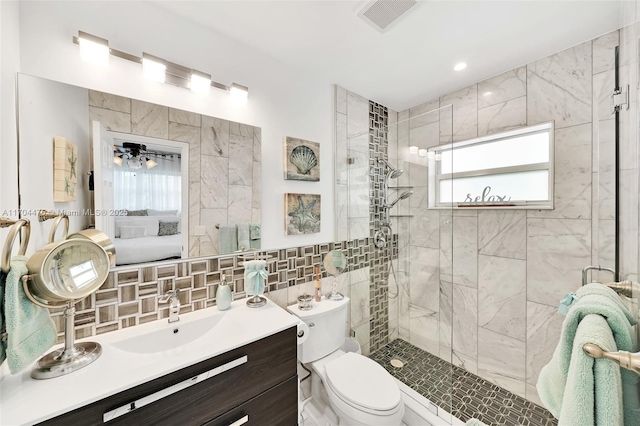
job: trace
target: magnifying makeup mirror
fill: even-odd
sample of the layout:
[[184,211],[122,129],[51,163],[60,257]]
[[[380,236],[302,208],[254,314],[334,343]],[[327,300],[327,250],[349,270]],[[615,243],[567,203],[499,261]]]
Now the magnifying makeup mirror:
[[52,351],[37,361],[31,376],[36,379],[46,379],[61,376],[77,370],[96,360],[102,352],[101,346],[94,342],[74,343],[74,328],[75,304],[97,290],[105,281],[108,275],[111,260],[104,248],[92,240],[75,238],[59,242],[50,243],[39,250],[26,262],[29,275],[23,277],[23,287],[26,295],[35,304],[48,308],[55,308],[65,306],[64,314],[65,322],[65,347],[61,349]]
[[333,277],[332,292],[326,295],[327,300],[341,300],[345,297],[337,291],[337,280],[336,276],[342,274],[347,269],[348,263],[346,256],[343,252],[337,250],[333,250],[325,255],[323,262],[324,269]]

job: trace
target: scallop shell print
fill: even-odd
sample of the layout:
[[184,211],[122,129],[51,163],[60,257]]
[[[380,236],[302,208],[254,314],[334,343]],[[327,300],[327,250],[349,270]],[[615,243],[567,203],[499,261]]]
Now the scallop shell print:
[[300,145],[293,149],[290,158],[290,162],[295,165],[299,173],[305,175],[309,174],[313,167],[315,167],[318,163],[316,156],[312,149],[304,145]]

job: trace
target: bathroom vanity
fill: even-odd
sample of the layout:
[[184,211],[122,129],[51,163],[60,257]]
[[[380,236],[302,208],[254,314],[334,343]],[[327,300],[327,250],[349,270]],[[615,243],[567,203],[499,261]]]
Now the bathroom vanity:
[[116,425],[176,425],[265,425],[288,425],[297,424],[296,318],[270,302],[263,308],[249,309],[243,300],[232,303],[230,310],[222,312],[215,307],[180,316],[180,322],[170,324],[164,320],[91,338],[103,345],[104,355],[91,365],[66,376],[48,380],[35,380],[29,377],[29,371],[6,378],[0,384],[0,424],[87,425],[109,424]]

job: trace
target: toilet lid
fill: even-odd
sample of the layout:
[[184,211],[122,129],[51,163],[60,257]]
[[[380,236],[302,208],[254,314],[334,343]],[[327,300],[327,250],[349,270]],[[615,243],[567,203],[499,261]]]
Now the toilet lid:
[[330,386],[341,398],[354,404],[369,409],[381,411],[387,411],[397,407],[401,400],[400,391],[394,379],[383,367],[366,357],[355,353],[347,353],[325,366],[326,375]]

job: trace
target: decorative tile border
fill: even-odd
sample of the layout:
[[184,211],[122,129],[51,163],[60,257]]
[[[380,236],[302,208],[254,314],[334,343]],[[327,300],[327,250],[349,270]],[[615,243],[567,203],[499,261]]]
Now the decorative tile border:
[[[420,349],[401,339],[397,339],[370,355],[370,358],[382,365],[389,373],[446,411],[465,422],[472,418],[476,418],[489,425],[496,426],[514,426],[518,425],[529,426],[550,426],[557,425],[557,420],[545,409],[527,400],[481,378],[440,358]],[[400,369],[390,366],[391,359],[399,359],[406,364]]]
[[[112,271],[100,289],[76,305],[75,330],[77,339],[113,331],[165,318],[169,316],[168,305],[158,305],[158,297],[172,289],[178,289],[181,306],[180,313],[187,313],[216,305],[215,294],[222,274],[226,275],[228,281],[232,287],[234,300],[246,297],[244,289],[244,268],[240,264],[249,253],[181,260],[148,266],[137,266]],[[340,250],[346,255],[349,263],[348,271],[372,267],[375,263],[373,258],[374,248],[371,238],[360,239],[257,252],[258,256],[272,256],[268,263],[268,274],[265,292],[278,290],[314,281],[314,266],[322,266],[323,256],[332,250]],[[58,341],[63,342],[64,320],[62,309],[50,311],[58,330]],[[326,271],[321,267],[323,278],[327,276]]]
[[[370,205],[370,219],[369,223],[370,239],[373,239],[375,232],[380,228],[379,223],[382,218],[383,208],[385,201],[383,191],[386,170],[377,163],[378,158],[388,159],[388,108],[369,100],[369,145]],[[392,244],[386,248],[380,249],[375,248],[372,254],[372,263],[370,267],[370,350],[374,351],[388,343],[389,327],[389,316],[387,290],[390,258],[397,255],[397,235],[394,235]]]

